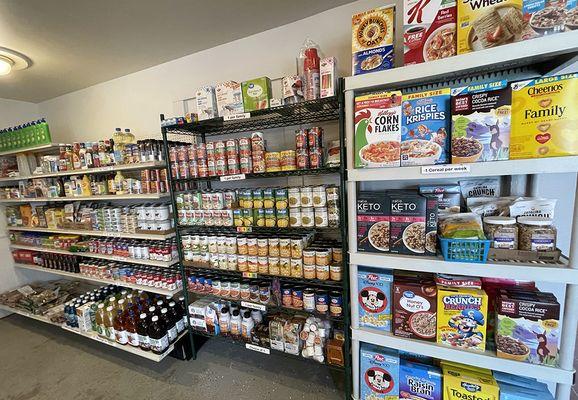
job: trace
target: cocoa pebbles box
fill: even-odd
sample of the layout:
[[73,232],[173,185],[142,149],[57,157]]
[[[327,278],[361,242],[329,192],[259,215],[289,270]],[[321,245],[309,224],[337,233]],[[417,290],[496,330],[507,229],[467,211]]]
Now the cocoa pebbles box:
[[452,0],[404,0],[403,7],[404,19],[403,23],[404,31],[403,35],[404,47],[404,65],[420,63],[427,61],[431,61],[456,55],[457,43],[456,26],[457,14],[456,1]]

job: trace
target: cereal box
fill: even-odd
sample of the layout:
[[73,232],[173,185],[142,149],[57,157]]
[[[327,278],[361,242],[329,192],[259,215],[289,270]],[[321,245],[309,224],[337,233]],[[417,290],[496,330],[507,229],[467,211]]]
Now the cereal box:
[[218,111],[218,115],[222,117],[237,114],[245,112],[244,111],[241,93],[241,85],[234,81],[226,81],[217,84],[215,88],[216,98]]
[[462,54],[494,47],[508,43],[523,40],[526,25],[523,21],[522,6],[523,0],[504,0],[498,1],[476,0],[457,0],[458,21],[457,26],[457,53]]
[[403,96],[402,107],[401,165],[406,166],[442,164],[449,163],[449,133],[451,128],[450,105],[450,88],[445,88],[424,92],[408,94]]
[[524,35],[523,40],[545,35],[549,35],[566,31],[574,30],[578,28],[578,12],[576,0],[563,1],[527,0],[523,0],[523,10],[522,8],[523,17]]
[[432,1],[416,0],[404,0],[404,31],[403,35],[404,45],[404,65],[414,64],[449,57],[455,55],[457,43],[456,32],[457,9],[455,0],[436,0]]
[[456,366],[442,365],[444,390],[443,395],[444,400],[462,400],[466,399],[485,400],[499,400],[499,388],[497,383],[491,375],[480,374],[475,372],[470,369],[462,368]]
[[371,192],[367,191],[359,191],[357,197],[357,250],[360,252],[368,251],[369,252],[389,252],[390,230],[390,204],[389,197],[382,191]]
[[465,163],[504,160],[509,160],[511,116],[511,90],[506,80],[496,81],[497,82],[475,84],[465,87],[451,89],[452,131],[452,141],[451,145],[452,163]]
[[419,363],[410,362],[405,360],[400,360],[400,371],[399,386],[400,398],[412,399],[437,400],[442,400],[442,377],[441,370],[437,367],[432,366]]
[[418,255],[425,255],[426,231],[426,218],[427,198],[415,192],[410,192],[402,190],[390,190],[388,193],[391,202],[390,215],[390,252],[399,254]]
[[529,388],[541,391],[545,389],[547,390],[547,386],[544,382],[539,382],[534,378],[523,376],[516,375],[504,372],[498,371],[493,371],[493,375],[500,386],[503,383],[510,385],[522,387]]
[[401,91],[379,92],[357,97],[355,101],[355,168],[399,167],[400,163],[401,119],[401,102],[402,98]]
[[352,20],[352,74],[356,75],[383,70],[390,69],[394,67],[394,17],[395,9],[394,4],[377,8],[353,15]]
[[384,331],[391,331],[391,287],[393,280],[393,276],[391,270],[365,267],[360,266],[358,272],[358,283],[359,323],[360,327],[369,327]]
[[432,281],[427,281],[398,279],[397,275],[393,285],[393,331],[394,335],[408,338],[414,338],[432,341],[436,340],[436,310],[437,302],[436,297],[437,293],[436,284]]
[[204,86],[198,89],[197,89],[195,94],[196,98],[196,104],[198,116],[199,121],[214,118],[218,116],[216,99],[215,96],[215,88],[212,86]]
[[500,392],[500,400],[553,400],[553,396],[549,391],[547,387],[535,388],[537,387],[526,387],[514,385],[498,381],[499,388]]
[[486,327],[488,299],[486,294],[483,290],[466,288],[453,288],[438,286],[438,293],[437,320],[437,343],[457,348],[481,351],[485,351],[486,339]]
[[241,84],[242,95],[244,110],[245,112],[249,112],[262,109],[265,109],[269,107],[269,101],[272,96],[271,85],[271,81],[267,76],[246,81]]
[[360,400],[398,400],[399,392],[399,365],[400,361],[397,351],[369,344],[362,343],[360,350],[359,384],[360,392]]
[[578,74],[563,75],[513,83],[512,88],[512,100],[513,108],[510,158],[515,159],[578,155],[578,136],[575,129],[578,124],[578,99],[575,95],[578,91]]

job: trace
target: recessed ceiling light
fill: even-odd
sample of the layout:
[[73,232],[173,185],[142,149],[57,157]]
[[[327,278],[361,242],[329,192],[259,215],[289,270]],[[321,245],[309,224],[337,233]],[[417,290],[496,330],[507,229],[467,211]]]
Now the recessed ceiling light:
[[0,75],[6,75],[13,71],[18,70],[22,70],[28,68],[33,62],[26,56],[18,52],[0,46]]

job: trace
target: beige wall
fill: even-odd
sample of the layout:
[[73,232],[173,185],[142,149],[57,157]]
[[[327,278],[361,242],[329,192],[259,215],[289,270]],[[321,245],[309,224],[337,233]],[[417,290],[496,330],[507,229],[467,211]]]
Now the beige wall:
[[0,129],[21,124],[39,118],[39,108],[37,104],[26,102],[4,99],[0,99]]

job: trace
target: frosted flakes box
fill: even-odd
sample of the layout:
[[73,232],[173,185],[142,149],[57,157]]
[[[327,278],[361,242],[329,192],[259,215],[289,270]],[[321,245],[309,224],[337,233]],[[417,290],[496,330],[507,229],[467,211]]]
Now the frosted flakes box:
[[221,117],[242,113],[244,112],[241,90],[241,85],[234,81],[226,81],[217,84],[215,88],[216,98],[218,111],[218,115]]
[[361,342],[360,353],[359,384],[360,396],[360,400],[398,400],[399,392],[399,365],[400,361],[397,351]]
[[367,327],[374,328],[378,330],[390,332],[391,328],[392,315],[391,310],[391,292],[393,280],[392,272],[389,270],[359,266],[358,273],[358,301],[359,323],[360,327]]
[[451,126],[450,107],[450,88],[428,91],[403,95],[402,108],[401,162],[401,166],[444,164],[449,162],[449,134]]
[[578,73],[570,74],[512,83],[512,124],[510,157],[513,159],[549,157],[578,155],[578,136],[575,129],[578,124],[578,98],[576,94],[578,90]]
[[388,5],[369,10],[352,16],[352,74],[356,75],[383,70],[390,69],[394,67],[394,26],[395,22],[394,17],[395,9],[394,5]]
[[466,87],[452,88],[451,93],[452,131],[451,135],[452,139],[451,146],[452,164],[491,161],[508,160],[510,151],[510,139],[512,99],[511,90],[506,79],[494,82],[474,84]]
[[404,45],[404,65],[420,63],[427,61],[431,61],[452,56],[456,54],[457,43],[456,32],[457,9],[455,0],[435,0],[431,1],[417,0],[404,0],[403,5],[404,19],[403,23],[404,31],[403,35]]
[[420,400],[418,399],[429,400],[442,400],[442,376],[441,371],[438,367],[407,361],[402,359],[400,362],[400,369],[399,388],[400,398],[405,399]]
[[401,105],[402,95],[400,90],[390,92],[379,92],[361,96],[355,97],[355,168],[363,168],[396,167],[400,166],[401,119]]

